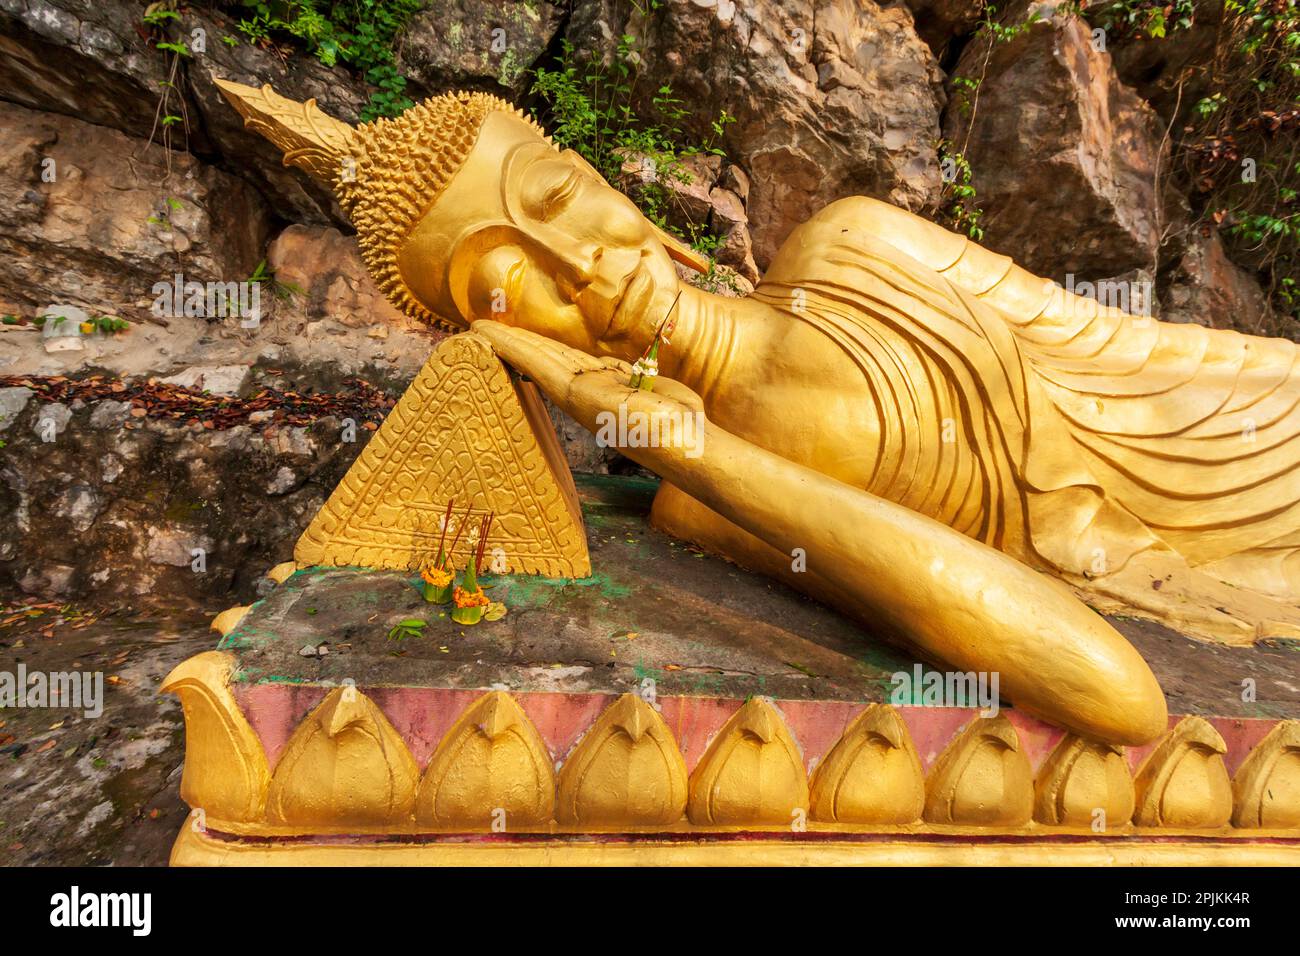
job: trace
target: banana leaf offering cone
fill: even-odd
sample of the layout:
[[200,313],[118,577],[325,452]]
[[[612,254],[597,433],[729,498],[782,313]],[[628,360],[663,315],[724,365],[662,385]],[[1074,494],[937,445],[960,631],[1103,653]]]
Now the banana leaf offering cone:
[[494,515],[489,513],[482,521],[478,530],[476,542],[472,537],[471,542],[477,545],[470,557],[461,585],[454,588],[453,595],[453,608],[450,615],[452,620],[460,624],[471,625],[479,623],[491,601],[478,583],[477,575],[485,553],[488,534]]
[[640,390],[653,391],[654,381],[658,374],[658,354],[661,340],[656,338],[646,353],[633,364],[629,386]]
[[[422,592],[426,602],[442,605],[449,604],[453,600],[454,580],[454,567],[449,553],[445,548],[446,535],[450,525],[454,500],[449,500],[446,512],[443,518],[438,551],[436,560],[422,570],[421,575],[423,581]],[[459,530],[452,544],[452,552],[460,538]],[[462,521],[461,530],[465,527]]]

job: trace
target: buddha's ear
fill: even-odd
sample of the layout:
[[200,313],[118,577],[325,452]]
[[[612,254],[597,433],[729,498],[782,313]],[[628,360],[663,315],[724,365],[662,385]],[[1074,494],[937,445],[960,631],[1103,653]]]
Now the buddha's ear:
[[[649,224],[671,259],[696,271],[703,273],[708,271],[709,265],[708,259],[680,240],[653,223]],[[606,181],[600,172],[578,153],[571,149],[561,150],[561,155],[601,181]]]

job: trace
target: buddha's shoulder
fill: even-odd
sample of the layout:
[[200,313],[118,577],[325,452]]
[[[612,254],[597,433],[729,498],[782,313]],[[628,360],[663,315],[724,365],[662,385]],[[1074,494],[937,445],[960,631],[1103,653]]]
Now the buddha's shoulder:
[[947,264],[960,256],[969,244],[965,238],[890,202],[863,196],[851,196],[834,201],[815,213],[791,232],[775,259],[786,257],[803,258],[811,251],[833,244],[865,248],[882,244],[928,264],[940,262]]
[[862,230],[872,234],[883,235],[898,229],[921,229],[927,231],[934,228],[934,224],[903,208],[878,199],[862,196],[851,196],[834,201],[815,213],[806,221],[805,225],[817,227],[829,225]]

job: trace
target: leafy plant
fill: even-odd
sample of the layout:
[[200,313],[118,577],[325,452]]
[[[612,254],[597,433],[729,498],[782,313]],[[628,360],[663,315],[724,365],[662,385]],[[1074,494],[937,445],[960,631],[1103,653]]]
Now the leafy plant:
[[954,76],[951,81],[954,102],[962,115],[969,116],[973,109],[973,99],[981,84],[981,80],[958,76]]
[[179,13],[163,4],[155,3],[147,7],[142,19],[145,25],[151,28],[162,28],[170,21],[179,21]]
[[[1045,19],[1037,10],[1031,10],[1024,19],[1005,22],[997,18],[997,6],[987,3],[974,35],[974,42],[984,43],[978,76],[954,75],[949,82],[954,101],[960,114],[966,118],[966,127],[960,145],[946,139],[939,142],[936,150],[943,180],[939,216],[952,229],[963,232],[977,242],[985,235],[979,223],[982,213],[977,202],[977,191],[972,182],[972,171],[966,153],[977,113],[980,90],[985,78],[992,53],[1001,44],[1010,43]],[[1057,10],[1075,9],[1067,4]]]
[[980,241],[985,233],[979,223],[982,212],[977,203],[977,192],[972,183],[972,170],[969,162],[963,153],[955,150],[950,142],[945,140],[939,144],[938,154],[943,175],[943,196],[940,213],[953,229],[964,233],[973,240]]
[[[1233,260],[1259,271],[1279,313],[1300,320],[1300,157],[1296,156],[1300,135],[1300,12],[1294,0],[1227,0],[1212,60],[1200,77],[1202,94],[1189,109],[1173,151],[1177,170],[1191,187],[1194,206],[1199,214],[1191,227],[1204,230],[1218,227]],[[1278,330],[1294,337],[1300,336],[1300,327]]]
[[297,284],[278,280],[274,271],[268,268],[267,260],[263,258],[259,262],[251,275],[246,278],[245,282],[269,285],[276,298],[287,301],[295,297],[301,297],[305,295],[304,290]]
[[1130,37],[1149,39],[1165,38],[1169,33],[1190,28],[1195,17],[1195,0],[1116,0],[1092,18],[1100,24],[1111,38],[1118,40]]
[[[175,8],[175,0],[149,3],[141,17],[156,48],[166,56],[168,61],[168,79],[159,81],[160,91],[148,143],[152,144],[161,131],[160,141],[164,149],[165,173],[170,176],[173,147],[173,127],[179,126],[188,137],[188,121],[185,97],[178,93],[177,82],[182,61],[193,56],[185,43],[169,39],[167,30],[181,18]],[[179,108],[179,113],[172,111],[173,99]]]
[[172,197],[165,197],[164,202],[165,209],[161,208],[157,214],[149,216],[146,221],[148,224],[170,230],[174,227],[169,214],[183,209],[183,202]]
[[[126,331],[130,326],[130,322],[115,316],[98,315],[80,324],[80,331],[84,334],[91,334],[97,331],[107,335]],[[0,324],[15,326],[32,326],[43,329],[46,324],[58,329],[68,320],[67,316],[55,314],[44,314],[33,317],[30,321],[25,317],[10,314],[0,317]]]
[[1013,40],[1030,29],[1036,24],[1045,20],[1038,10],[1031,10],[1024,20],[1005,23],[996,19],[998,9],[995,5],[989,4],[984,7],[984,18],[977,23],[976,36],[984,35],[990,38],[993,43],[1005,43]]
[[413,104],[405,92],[406,80],[397,68],[393,45],[411,17],[423,7],[423,0],[244,0],[238,5],[244,13],[237,26],[250,43],[264,46],[283,40],[300,46],[328,66],[344,63],[356,69],[375,90],[361,114],[363,120],[398,115]]
[[425,619],[409,618],[401,621],[389,630],[387,636],[387,640],[404,640],[410,638],[417,638],[423,636],[423,629],[429,624]]
[[692,220],[672,187],[692,181],[688,160],[701,155],[726,156],[721,144],[727,127],[736,120],[723,109],[710,123],[710,134],[701,142],[692,142],[684,130],[691,113],[666,83],[648,94],[649,109],[644,116],[637,107],[644,100],[638,93],[638,57],[635,38],[624,34],[608,64],[595,54],[579,56],[566,40],[553,67],[538,67],[531,90],[545,102],[545,109],[536,111],[557,144],[575,150],[607,180],[628,194],[652,223],[674,234],[711,259],[722,242],[704,223]]
[[104,334],[113,334],[125,331],[131,326],[128,321],[115,316],[101,315],[89,320],[93,331],[98,331]]

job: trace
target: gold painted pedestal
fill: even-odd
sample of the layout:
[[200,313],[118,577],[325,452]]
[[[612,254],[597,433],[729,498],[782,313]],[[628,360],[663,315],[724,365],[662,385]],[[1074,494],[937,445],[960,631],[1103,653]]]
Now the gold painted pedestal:
[[[223,647],[180,664],[163,685],[184,704],[188,742],[181,795],[195,810],[172,849],[174,865],[1276,865],[1300,862],[1300,720],[1182,717],[1152,746],[1133,751],[1092,743],[1017,713],[862,702],[840,683],[831,658],[816,658],[790,634],[779,658],[796,648],[829,675],[760,676],[780,697],[746,693],[751,685],[722,678],[706,686],[684,666],[672,671],[660,655],[722,670],[718,646],[686,659],[694,634],[674,645],[649,630],[611,637],[607,615],[635,614],[633,599],[607,600],[573,581],[526,585],[515,591],[515,615],[468,634],[445,622],[431,624],[437,644],[410,649],[399,659],[379,636],[373,660],[349,621],[331,619],[353,604],[369,617],[376,602],[406,616],[419,591],[399,574],[306,571],[291,576],[262,605],[220,619]],[[613,646],[613,667],[541,666],[513,660],[515,647],[553,654],[552,631],[577,660],[591,660],[594,647]],[[323,659],[301,659],[299,627],[311,626],[323,637],[354,635]],[[806,609],[808,627],[832,644],[831,620]],[[585,638],[567,624],[577,612],[591,614]],[[626,676],[635,679],[634,690],[617,691]],[[510,674],[515,687],[491,689]],[[696,576],[701,559],[683,558]]]

